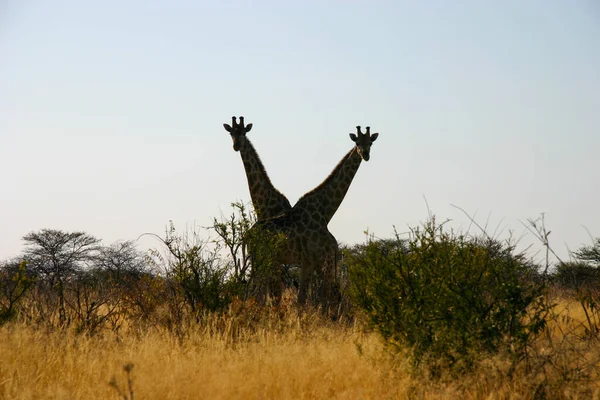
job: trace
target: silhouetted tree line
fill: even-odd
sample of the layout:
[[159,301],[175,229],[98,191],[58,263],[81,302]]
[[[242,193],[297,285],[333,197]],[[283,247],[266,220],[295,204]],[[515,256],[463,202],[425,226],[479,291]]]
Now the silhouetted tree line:
[[143,284],[158,278],[151,271],[146,257],[136,250],[133,241],[120,242],[107,246],[101,245],[100,240],[84,232],[67,232],[49,229],[44,229],[24,235],[25,250],[22,255],[1,264],[0,271],[0,319],[5,320],[17,317],[28,322],[58,326],[69,326],[75,324],[78,328],[92,331],[107,323],[117,328],[122,320],[123,311],[128,308],[129,312],[136,309],[143,314]]

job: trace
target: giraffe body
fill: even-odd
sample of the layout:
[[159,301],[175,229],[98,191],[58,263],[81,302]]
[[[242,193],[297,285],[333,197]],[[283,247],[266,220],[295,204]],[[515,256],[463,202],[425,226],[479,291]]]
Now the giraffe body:
[[308,293],[308,288],[315,272],[322,277],[323,286],[319,288],[319,298],[323,304],[328,298],[334,281],[338,255],[338,247],[337,240],[325,226],[318,229],[308,229],[311,227],[303,221],[300,214],[292,212],[273,218],[259,221],[251,228],[250,235],[259,234],[265,234],[269,237],[279,236],[282,240],[271,255],[270,264],[277,267],[269,284],[269,288],[275,297],[281,296],[281,289],[280,266],[284,264],[291,265],[301,265],[301,270],[299,286],[299,303],[305,304]]
[[[350,133],[351,140],[356,144],[342,159],[326,179],[314,189],[301,197],[291,211],[295,221],[295,234],[311,238],[312,244],[318,251],[322,251],[327,255],[320,258],[310,246],[306,246],[301,242],[300,254],[309,262],[302,262],[302,274],[299,298],[301,302],[306,298],[306,290],[308,282],[315,272],[320,272],[324,280],[324,295],[326,301],[329,296],[336,276],[338,248],[337,243],[327,228],[328,224],[341,204],[362,161],[370,160],[370,150],[372,143],[378,138],[378,133],[370,134],[370,127],[366,127],[366,133],[362,133],[360,126],[357,126],[357,134]],[[332,253],[335,257],[331,257]]]

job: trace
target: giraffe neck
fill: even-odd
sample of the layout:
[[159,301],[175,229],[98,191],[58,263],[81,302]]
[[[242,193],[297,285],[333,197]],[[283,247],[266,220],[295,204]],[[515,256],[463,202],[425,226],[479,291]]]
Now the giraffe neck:
[[318,221],[326,226],[333,217],[341,204],[358,169],[362,160],[354,146],[342,159],[326,179],[317,187],[300,198],[294,209],[311,215],[311,220]]
[[290,210],[291,206],[287,198],[273,186],[268,176],[265,168],[250,140],[246,138],[244,145],[241,147],[240,152],[247,178],[250,193],[253,205],[259,219],[270,218],[280,215]]

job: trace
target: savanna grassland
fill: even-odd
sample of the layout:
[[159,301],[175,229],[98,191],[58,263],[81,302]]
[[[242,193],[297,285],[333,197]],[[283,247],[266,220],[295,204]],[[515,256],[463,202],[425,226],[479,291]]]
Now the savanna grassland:
[[[177,233],[171,224],[157,249],[141,254],[130,241],[105,246],[88,233],[44,230],[26,235],[24,253],[0,264],[0,399],[533,399],[600,399],[600,239],[572,253],[573,261],[539,265],[507,241],[446,230],[435,218],[412,230],[408,238],[369,239],[363,244],[344,247],[330,298],[320,297],[323,274],[311,277],[308,305],[297,304],[298,266],[285,266],[274,275],[272,263],[251,262],[241,240],[252,223],[242,206],[231,218],[215,222],[216,239],[206,240],[197,232]],[[256,254],[269,254],[279,241],[268,235],[257,238]],[[532,220],[532,230],[550,250],[544,225]],[[283,297],[268,294],[274,283],[286,288]]]
[[[500,355],[483,360],[474,371],[457,380],[428,378],[425,371],[415,372],[403,356],[390,356],[378,336],[363,328],[359,322],[330,322],[315,311],[298,312],[294,306],[261,309],[252,307],[218,317],[209,317],[201,326],[193,324],[176,331],[163,329],[132,329],[121,334],[105,332],[90,336],[67,330],[40,329],[21,323],[9,323],[0,327],[0,399],[112,399],[124,398],[151,399],[306,399],[329,398],[352,399],[396,399],[419,398],[444,399],[539,399],[543,391],[548,398],[592,399],[600,397],[600,383],[595,371],[600,355],[598,343],[583,339],[585,317],[577,302],[562,299],[558,301],[557,314],[548,328],[548,335],[533,346],[530,367],[522,365],[509,376],[510,363]],[[129,366],[131,385],[127,384]]]

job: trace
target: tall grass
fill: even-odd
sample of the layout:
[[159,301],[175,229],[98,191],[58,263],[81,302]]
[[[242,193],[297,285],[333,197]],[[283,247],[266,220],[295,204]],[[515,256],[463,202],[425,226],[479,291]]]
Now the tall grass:
[[[320,398],[357,399],[421,398],[444,399],[503,399],[564,398],[587,399],[600,397],[600,385],[594,363],[600,360],[599,348],[580,336],[577,327],[584,319],[573,300],[557,299],[559,315],[549,325],[548,334],[531,349],[535,363],[508,374],[509,363],[500,356],[484,360],[475,371],[459,380],[431,380],[417,373],[400,357],[392,358],[376,335],[365,330],[359,322],[332,322],[316,311],[298,310],[289,300],[276,307],[234,307],[222,316],[207,316],[202,324],[189,324],[178,330],[131,327],[117,333],[109,331],[91,336],[79,334],[74,330],[41,329],[15,321],[0,327],[0,399],[105,399],[130,398],[124,366],[131,364],[132,391],[136,399],[314,399]],[[567,378],[564,373],[581,373]]]

